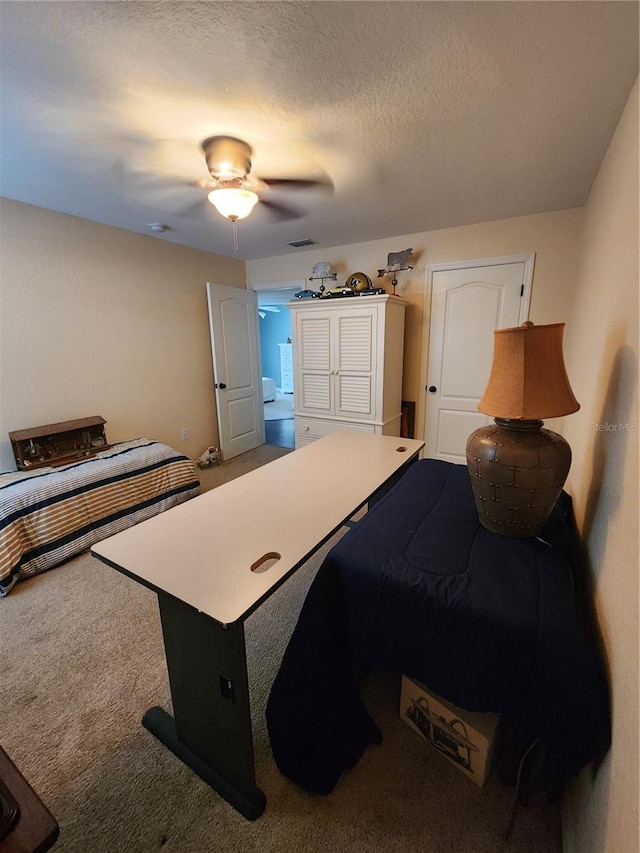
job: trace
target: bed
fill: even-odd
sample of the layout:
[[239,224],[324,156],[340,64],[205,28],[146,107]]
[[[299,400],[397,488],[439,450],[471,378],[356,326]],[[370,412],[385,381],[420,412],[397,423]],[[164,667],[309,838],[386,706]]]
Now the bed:
[[96,542],[187,500],[199,493],[200,483],[196,475],[194,462],[166,445],[146,437],[116,444],[90,459],[54,468],[40,468],[34,471],[0,474],[0,597],[6,596],[17,581],[42,572],[87,549]]
[[584,637],[576,617],[572,575],[573,551],[571,498],[564,492],[545,528],[544,539],[512,539],[491,533],[480,525],[466,467],[436,460],[417,461],[395,486],[330,551],[314,579],[270,693],[266,716],[273,754],[280,770],[300,787],[316,793],[330,793],[344,770],[354,766],[367,746],[380,742],[381,732],[364,705],[352,677],[351,660],[416,679],[436,693],[468,710],[510,715],[524,724],[547,750],[560,778],[567,778],[609,747],[610,727],[607,687],[603,667]]
[[263,399],[263,403],[272,402],[276,399],[277,395],[276,383],[272,378],[266,377],[262,377]]

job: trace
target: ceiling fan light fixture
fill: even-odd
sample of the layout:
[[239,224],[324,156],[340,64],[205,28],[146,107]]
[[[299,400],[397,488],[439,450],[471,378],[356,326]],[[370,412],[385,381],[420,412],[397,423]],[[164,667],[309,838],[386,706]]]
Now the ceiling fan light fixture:
[[203,140],[202,147],[208,168],[212,177],[217,180],[221,179],[225,180],[232,179],[245,180],[251,169],[252,149],[247,143],[234,137],[224,136],[216,136]]
[[219,213],[232,221],[236,221],[246,217],[250,214],[258,200],[258,195],[252,191],[236,188],[222,188],[216,189],[209,193],[208,198],[211,203],[215,206]]

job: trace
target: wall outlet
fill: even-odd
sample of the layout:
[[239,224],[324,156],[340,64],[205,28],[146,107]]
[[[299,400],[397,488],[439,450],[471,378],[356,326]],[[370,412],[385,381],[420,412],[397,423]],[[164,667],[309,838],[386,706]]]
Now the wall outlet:
[[188,440],[189,436],[189,431],[186,427],[181,430],[181,440],[185,441]]

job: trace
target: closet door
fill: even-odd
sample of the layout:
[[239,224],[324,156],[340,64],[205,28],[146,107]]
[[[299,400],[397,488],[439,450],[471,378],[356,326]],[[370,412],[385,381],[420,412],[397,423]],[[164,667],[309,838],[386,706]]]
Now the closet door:
[[295,338],[296,354],[295,362],[296,377],[295,388],[296,410],[316,414],[333,414],[333,401],[331,327],[331,316],[329,311],[309,310],[295,310]]
[[375,391],[377,352],[377,306],[360,305],[335,312],[333,327],[334,348],[333,369],[335,388],[334,415],[360,419],[367,419],[375,417]]
[[459,464],[466,464],[466,445],[469,435],[477,428],[491,423],[491,418],[479,412],[477,406],[484,392],[491,369],[495,329],[514,327],[526,319],[527,306],[524,295],[530,291],[532,262],[519,261],[446,268],[442,265],[435,266],[432,271],[425,427],[425,456]]

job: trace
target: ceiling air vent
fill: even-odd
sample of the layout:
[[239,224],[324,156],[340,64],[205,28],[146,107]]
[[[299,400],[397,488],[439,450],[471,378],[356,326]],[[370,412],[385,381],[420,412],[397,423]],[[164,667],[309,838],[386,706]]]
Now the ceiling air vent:
[[311,245],[315,245],[317,241],[314,241],[309,238],[305,238],[299,240],[291,241],[286,244],[290,246],[296,248],[306,247]]

